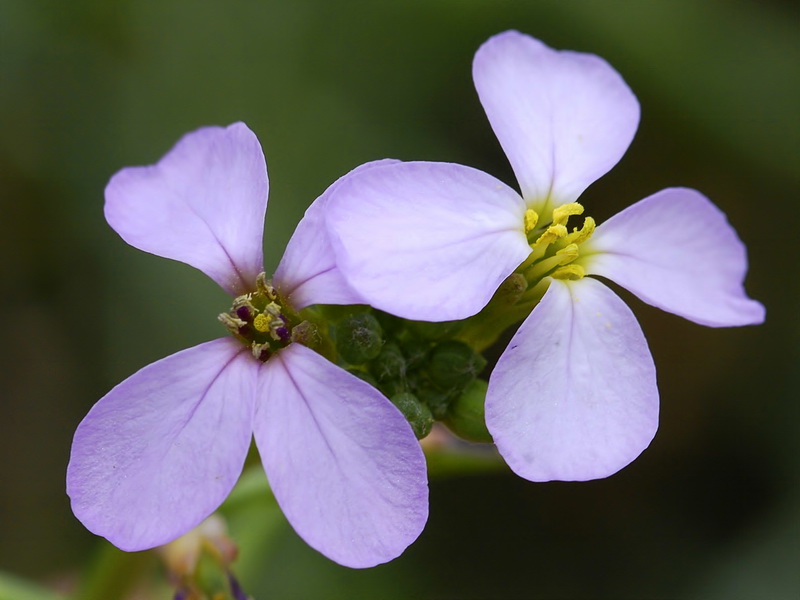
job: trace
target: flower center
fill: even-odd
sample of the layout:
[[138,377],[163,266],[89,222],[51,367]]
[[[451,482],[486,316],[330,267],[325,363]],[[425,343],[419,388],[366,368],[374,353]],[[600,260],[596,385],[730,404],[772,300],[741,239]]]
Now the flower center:
[[218,316],[218,320],[223,323],[232,335],[250,348],[254,357],[265,362],[275,352],[293,342],[307,343],[316,335],[316,327],[308,321],[301,320],[281,298],[276,289],[262,272],[256,279],[256,291],[239,296],[234,299],[231,310]]
[[580,245],[590,238],[595,228],[595,220],[586,216],[581,227],[573,227],[572,233],[568,230],[567,223],[571,216],[582,216],[584,209],[581,204],[573,202],[556,207],[552,212],[550,220],[541,226],[539,215],[532,209],[527,210],[524,217],[525,232],[532,252],[516,271],[525,277],[529,287],[533,287],[545,277],[574,280],[581,279],[585,273],[583,267],[576,262],[580,255]]

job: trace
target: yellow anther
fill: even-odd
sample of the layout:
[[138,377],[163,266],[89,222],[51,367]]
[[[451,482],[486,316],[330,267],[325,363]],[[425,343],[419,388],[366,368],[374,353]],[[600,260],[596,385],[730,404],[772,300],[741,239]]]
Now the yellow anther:
[[579,249],[577,244],[569,244],[569,245],[556,252],[556,256],[562,257],[560,263],[561,265],[565,265],[570,262],[574,260],[578,257],[579,253]]
[[591,238],[596,226],[593,218],[587,216],[584,221],[583,225],[579,231],[577,227],[564,239],[569,243],[580,244]]
[[556,224],[548,227],[535,242],[535,246],[548,245],[561,238],[565,237],[568,233],[568,232],[565,226],[561,224]]
[[265,313],[261,313],[254,318],[253,325],[257,331],[264,333],[269,331],[270,327],[269,325],[273,318],[271,315]]
[[570,216],[577,215],[581,215],[585,208],[579,203],[574,202],[559,206],[553,210],[553,216],[552,221],[553,225],[566,225],[567,222]]
[[579,280],[585,275],[585,271],[580,265],[574,264],[569,264],[559,268],[550,275],[555,279],[564,280]]
[[538,222],[538,214],[532,209],[527,209],[524,216],[524,226],[526,234],[534,229]]

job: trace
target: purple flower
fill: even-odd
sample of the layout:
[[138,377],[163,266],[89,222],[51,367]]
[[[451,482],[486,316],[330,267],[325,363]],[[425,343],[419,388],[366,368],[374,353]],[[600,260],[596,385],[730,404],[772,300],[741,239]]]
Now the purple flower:
[[317,330],[297,312],[314,303],[355,303],[363,301],[346,285],[335,265],[321,219],[330,188],[309,209],[294,234],[272,282],[263,277],[262,238],[268,191],[266,163],[256,136],[242,123],[225,128],[207,127],[186,135],[157,165],[122,169],[106,187],[105,218],[127,243],[142,250],[190,264],[207,274],[234,298],[232,310],[219,317],[234,335],[199,345],[150,364],[114,388],[94,406],[76,430],[67,475],[67,489],[75,515],[91,530],[126,551],[142,550],[169,542],[196,526],[222,503],[240,476],[253,435],[272,489],[287,519],[307,543],[336,562],[351,567],[369,567],[396,558],[419,535],[427,518],[427,482],[424,456],[407,420],[381,393],[309,348]]
[[[585,188],[616,165],[631,142],[639,121],[639,103],[618,73],[598,56],[554,50],[526,35],[511,30],[487,40],[474,57],[473,76],[480,100],[517,177],[522,195],[484,172],[455,164],[422,162],[386,164],[345,177],[329,199],[327,221],[339,268],[349,282],[371,305],[405,318],[436,321],[467,318],[484,308],[503,281],[513,274],[524,290],[511,314],[525,319],[493,370],[486,399],[486,423],[502,456],[517,474],[531,480],[585,480],[608,476],[631,462],[648,446],[658,426],[658,395],[654,365],[643,334],[631,311],[609,287],[588,275],[610,278],[648,303],[706,326],[733,326],[763,322],[764,306],[748,298],[742,284],[747,266],[745,249],[723,214],[699,192],[682,188],[666,189],[638,202],[598,227],[590,216],[570,231],[567,225],[585,210],[576,200]],[[472,323],[507,323],[491,303]]]

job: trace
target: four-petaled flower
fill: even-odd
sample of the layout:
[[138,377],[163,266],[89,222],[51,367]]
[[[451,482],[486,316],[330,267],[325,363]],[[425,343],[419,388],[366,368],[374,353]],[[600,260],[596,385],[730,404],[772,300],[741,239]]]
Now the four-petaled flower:
[[348,304],[363,302],[338,274],[321,220],[323,207],[333,186],[310,207],[293,236],[272,282],[263,277],[262,238],[268,191],[266,164],[256,136],[241,122],[226,128],[208,127],[186,135],[157,165],[122,169],[106,186],[106,219],[128,244],[150,253],[188,263],[204,272],[235,298],[231,312],[220,317],[234,336],[204,343],[150,364],[114,388],[91,409],[75,433],[66,484],[74,512],[87,528],[125,550],[140,550],[167,543],[195,527],[220,505],[239,478],[253,435],[273,492],[289,522],[307,543],[336,562],[353,567],[369,567],[395,558],[419,535],[427,518],[427,482],[424,456],[408,422],[384,395],[306,346],[315,336],[314,326],[296,313],[313,303]]
[[598,56],[554,50],[526,35],[510,31],[489,39],[474,56],[473,76],[480,100],[516,175],[522,195],[484,172],[455,164],[415,162],[380,165],[344,178],[330,196],[326,220],[340,271],[369,304],[404,318],[435,321],[467,318],[484,308],[503,281],[512,276],[523,283],[518,308],[531,310],[491,373],[485,407],[487,425],[502,456],[517,474],[531,480],[584,480],[609,476],[635,459],[651,442],[658,424],[658,395],[654,365],[643,334],[631,311],[609,287],[587,275],[608,277],[649,304],[707,326],[733,326],[760,323],[764,318],[764,306],[748,298],[742,285],[747,266],[745,248],[721,212],[699,192],[682,188],[665,189],[635,204],[599,226],[588,216],[570,232],[566,222],[584,212],[576,198],[618,162],[631,142],[639,122],[639,103],[618,73]]

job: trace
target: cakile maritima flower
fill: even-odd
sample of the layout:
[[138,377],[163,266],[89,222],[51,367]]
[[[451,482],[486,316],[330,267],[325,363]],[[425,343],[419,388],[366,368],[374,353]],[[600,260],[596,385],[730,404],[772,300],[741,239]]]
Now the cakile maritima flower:
[[667,188],[635,204],[598,226],[577,201],[582,192],[618,162],[633,139],[640,118],[639,103],[622,78],[608,63],[594,55],[553,49],[526,35],[511,30],[487,40],[474,57],[473,77],[480,101],[515,174],[522,194],[490,175],[468,167],[450,163],[410,162],[385,164],[344,177],[329,199],[326,221],[339,268],[351,286],[374,307],[406,319],[437,321],[466,319],[483,310],[462,335],[468,341],[496,339],[505,327],[524,320],[491,373],[485,404],[486,424],[503,458],[518,475],[531,480],[586,480],[608,476],[631,462],[650,444],[658,425],[658,394],[655,369],[644,335],[628,306],[595,275],[619,284],[649,304],[709,327],[761,324],[765,313],[763,305],[747,297],[742,285],[747,266],[745,248],[723,213],[698,191],[684,188]]
[[303,309],[313,304],[355,304],[364,302],[338,274],[321,218],[330,188],[309,209],[294,234],[271,282],[263,273],[262,237],[268,194],[267,166],[257,138],[243,123],[224,128],[207,127],[188,134],[156,165],[123,169],[106,186],[105,219],[126,242],[146,252],[188,263],[205,273],[233,297],[232,307],[219,318],[232,335],[179,352],[145,367],[115,387],[93,407],[75,432],[66,487],[76,516],[91,530],[126,551],[142,550],[169,542],[198,525],[223,502],[239,478],[253,435],[273,493],[289,522],[307,543],[336,562],[351,567],[369,567],[395,558],[418,536],[426,521],[428,492],[425,459],[408,421],[382,393],[314,351],[320,335],[314,322],[305,318]]

